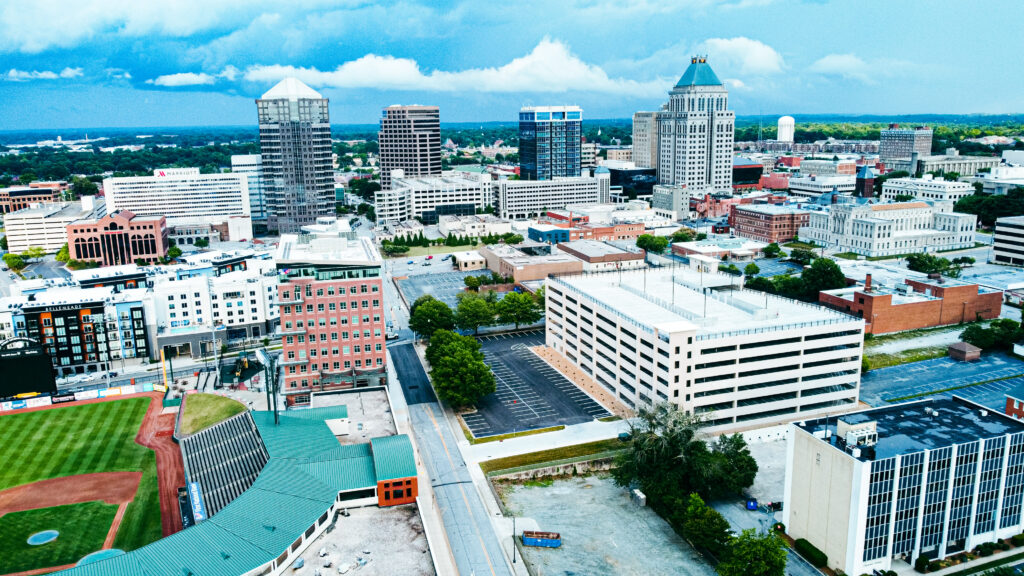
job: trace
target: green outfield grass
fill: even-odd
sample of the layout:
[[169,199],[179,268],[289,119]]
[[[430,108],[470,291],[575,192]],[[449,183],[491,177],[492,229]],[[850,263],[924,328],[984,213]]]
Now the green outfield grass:
[[[51,478],[110,471],[143,471],[137,495],[127,509],[117,536],[116,546],[130,551],[162,537],[155,455],[152,450],[135,443],[135,438],[150,403],[150,397],[139,397],[99,403],[77,405],[35,412],[17,413],[0,416],[0,473],[0,490]],[[57,565],[49,562],[40,566]],[[102,530],[104,537],[109,526]],[[49,529],[43,526],[34,531]]]
[[[86,502],[71,505],[9,513],[0,517],[0,572],[7,573],[75,563],[86,555],[101,549],[118,507],[100,502]],[[52,542],[37,546],[28,545],[27,540],[30,535],[45,530],[56,530],[60,533],[58,538]]]
[[185,410],[182,416],[180,431],[182,435],[190,435],[205,429],[245,410],[245,406],[235,400],[219,395],[199,393],[188,395],[184,402]]

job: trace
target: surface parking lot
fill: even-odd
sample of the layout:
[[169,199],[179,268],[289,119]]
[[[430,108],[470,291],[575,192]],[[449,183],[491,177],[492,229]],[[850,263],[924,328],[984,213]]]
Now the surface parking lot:
[[538,330],[514,335],[502,334],[480,338],[485,360],[492,369],[496,380],[497,391],[477,403],[478,412],[462,417],[476,438],[554,426],[578,424],[609,416],[609,412],[528,348],[544,344],[544,332]]
[[860,399],[871,406],[881,406],[897,398],[934,392],[937,397],[957,395],[1002,410],[1005,403],[1002,395],[1007,391],[1021,387],[1024,378],[1013,378],[941,393],[937,391],[996,379],[1024,375],[1024,362],[1004,354],[986,354],[980,360],[973,362],[959,362],[949,358],[934,359],[870,371],[862,377]]
[[[786,274],[790,272],[798,272],[803,268],[799,265],[792,262],[786,262],[779,260],[762,258],[754,261],[760,270],[757,276],[763,276],[768,277]],[[736,263],[741,270],[747,265],[744,263]]]
[[[441,267],[434,265],[442,270],[437,272],[424,267],[424,273],[409,276],[396,282],[410,306],[420,297],[424,295],[430,295],[454,308],[457,304],[456,296],[465,290],[464,277],[490,273],[485,270],[466,272],[454,271],[448,266]],[[439,264],[448,264],[443,262]]]

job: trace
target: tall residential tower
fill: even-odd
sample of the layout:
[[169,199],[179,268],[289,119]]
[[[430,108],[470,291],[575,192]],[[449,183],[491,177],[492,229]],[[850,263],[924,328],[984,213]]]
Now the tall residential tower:
[[632,158],[637,168],[657,168],[658,149],[657,112],[640,111],[633,114],[632,131]]
[[303,225],[313,225],[318,217],[334,215],[334,191],[331,138],[327,98],[295,78],[286,78],[257,100],[264,191],[268,213],[267,228],[282,233],[298,233]]
[[732,166],[735,113],[728,109],[728,91],[707,63],[705,57],[692,57],[690,65],[670,93],[667,109],[658,113],[657,122],[659,136],[657,169],[659,182],[664,185],[686,186],[692,192],[732,192]]
[[519,116],[519,146],[521,178],[527,180],[551,180],[557,177],[579,177],[581,173],[582,134],[581,130],[582,118],[582,109],[577,106],[522,107]]
[[378,137],[380,160],[381,189],[387,190],[391,189],[392,171],[398,169],[403,170],[405,177],[432,176],[441,174],[441,153],[439,107],[412,105],[408,106],[392,105],[383,110]]

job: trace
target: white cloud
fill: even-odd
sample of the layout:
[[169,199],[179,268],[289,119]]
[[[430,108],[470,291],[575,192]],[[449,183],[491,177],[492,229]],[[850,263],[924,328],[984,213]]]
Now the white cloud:
[[698,49],[708,53],[709,61],[713,67],[720,61],[728,67],[736,69],[739,73],[749,75],[768,75],[782,72],[785,67],[784,59],[776,50],[760,41],[744,37],[732,38],[710,38],[699,45]]
[[70,79],[82,76],[83,72],[82,68],[73,68],[67,67],[59,72],[45,70],[24,71],[16,69],[11,69],[3,76],[6,80],[13,81],[43,80]]
[[868,63],[854,54],[828,54],[815,62],[807,69],[812,72],[828,76],[837,76],[850,79],[855,79],[865,82],[870,82],[870,74],[871,68]]
[[[102,33],[111,32],[128,37],[155,35],[175,37],[187,37],[198,32],[241,26],[250,21],[262,12],[278,10],[282,5],[271,0],[148,0],[141,2],[135,0],[4,0],[0,6],[0,52],[14,52],[37,53],[53,47],[75,47]],[[288,3],[288,8],[316,8],[333,4],[328,0],[296,0]]]
[[269,83],[293,75],[311,85],[338,88],[367,88],[426,91],[527,92],[558,93],[576,91],[639,96],[661,94],[666,90],[665,80],[644,83],[622,78],[611,78],[602,68],[582,61],[562,42],[545,38],[528,54],[497,67],[477,68],[458,71],[436,70],[424,73],[415,60],[370,54],[342,64],[332,71],[277,65],[257,65],[246,69],[245,79],[252,82]]
[[722,81],[731,89],[736,90],[749,90],[748,86],[742,81],[738,79],[727,78]]
[[158,86],[171,87],[175,87],[199,85],[211,85],[215,83],[217,77],[204,73],[200,73],[184,72],[158,76],[158,78],[147,80],[146,83]]

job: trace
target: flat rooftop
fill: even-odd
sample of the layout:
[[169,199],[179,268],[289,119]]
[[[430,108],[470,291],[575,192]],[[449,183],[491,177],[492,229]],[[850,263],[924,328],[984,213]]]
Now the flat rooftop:
[[[877,423],[878,440],[874,448],[874,458],[870,458],[870,452],[862,452],[859,460],[877,460],[941,448],[982,439],[991,438],[1024,431],[1024,423],[999,412],[955,396],[951,398],[932,399],[883,407],[834,417],[818,419],[796,424],[808,432],[822,434],[826,430],[831,431],[831,437],[820,439],[838,448],[836,428],[839,419],[851,425],[873,421]],[[926,409],[938,414],[933,416]]]
[[740,210],[750,212],[754,212],[769,215],[784,215],[806,213],[806,211],[793,206],[778,205],[772,204],[739,204],[735,206],[736,210]]
[[639,252],[635,250],[628,250],[614,245],[599,241],[584,239],[561,243],[560,242],[559,247],[565,247],[575,251],[588,257],[598,257],[611,255],[630,254],[638,254]]
[[291,262],[299,262],[313,264],[346,264],[359,265],[380,264],[383,260],[376,248],[368,237],[360,237],[353,239],[341,237],[311,237],[307,235],[298,236],[290,234],[281,236],[275,259],[279,264]]
[[[88,216],[95,210],[91,208],[89,209],[84,209],[81,203],[75,202],[73,203],[46,203],[33,207],[25,208],[6,215],[6,219],[17,218],[72,218],[76,219]],[[42,189],[32,189],[33,191],[44,190],[49,190],[44,188]]]
[[719,273],[702,273],[694,269],[677,266],[662,268],[580,276],[567,276],[547,280],[565,284],[598,304],[626,317],[647,328],[670,332],[696,330],[697,339],[716,338],[732,333],[800,327],[825,322],[829,323],[864,324],[861,320],[840,312],[762,292],[742,289],[740,277]]

